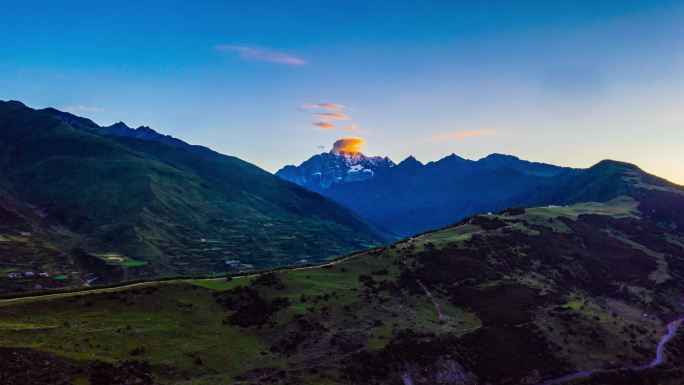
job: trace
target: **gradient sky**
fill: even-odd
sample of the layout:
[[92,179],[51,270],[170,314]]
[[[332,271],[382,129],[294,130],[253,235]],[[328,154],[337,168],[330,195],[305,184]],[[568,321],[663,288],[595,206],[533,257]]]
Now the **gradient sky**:
[[370,155],[388,155],[397,162],[411,154],[425,162],[453,153],[469,158],[478,158],[494,152],[513,154],[526,159],[584,168],[606,157],[627,161],[678,183],[684,183],[684,1],[552,1],[414,1],[303,1],[60,1],[0,0],[0,100],[18,99],[35,108],[51,106],[91,118],[101,125],[122,121],[132,126],[146,125],[192,143],[205,145],[275,171],[284,164],[299,163],[343,136],[360,136],[368,142],[364,152]]

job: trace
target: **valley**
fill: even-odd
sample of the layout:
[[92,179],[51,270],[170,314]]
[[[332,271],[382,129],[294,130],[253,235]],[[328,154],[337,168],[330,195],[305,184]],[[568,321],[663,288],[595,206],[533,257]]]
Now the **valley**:
[[[545,383],[577,371],[592,370],[593,375],[572,377],[572,383],[638,383],[646,376],[665,384],[676,384],[679,371],[676,357],[684,351],[684,338],[672,328],[672,339],[663,349],[663,363],[648,368],[669,322],[684,311],[681,303],[684,251],[684,235],[677,230],[643,231],[666,221],[680,221],[657,209],[644,215],[644,208],[654,204],[640,189],[633,195],[602,202],[511,210],[468,218],[457,225],[349,256],[325,265],[286,269],[227,278],[173,280],[0,302],[3,351],[18,355],[39,354],[48,362],[68,362],[64,365],[46,365],[45,374],[75,381],[91,381],[95,374],[116,384],[116,377],[102,377],[102,364],[140,379],[140,383],[208,384],[241,383],[335,384],[342,383],[394,383],[433,384],[456,378],[463,384]],[[684,199],[670,187],[653,189],[674,199]],[[618,370],[627,366],[641,370]]]
[[[521,187],[506,190],[507,198],[471,208],[480,215],[443,207],[438,213],[454,220],[439,228],[399,239],[341,205],[237,160],[157,133],[146,127],[131,129],[121,123],[108,128],[56,110],[36,111],[15,103],[6,103],[0,144],[11,150],[28,140],[39,148],[43,139],[68,143],[56,153],[13,152],[3,162],[0,238],[2,277],[0,281],[0,383],[43,384],[378,384],[595,384],[643,384],[644,378],[670,385],[683,373],[676,360],[684,355],[684,337],[676,329],[684,310],[684,189],[627,163],[606,160],[586,169],[564,169],[496,155],[477,162],[448,157],[426,169],[475,167],[465,174],[452,174],[441,191],[457,203],[498,191],[485,183],[474,190],[447,187],[481,177],[500,184],[502,174]],[[386,159],[341,153],[328,155],[343,169],[347,158],[382,166],[371,177],[328,186],[351,189],[359,183],[390,183],[381,176],[403,167]],[[87,164],[67,179],[52,180],[48,164],[76,164]],[[71,141],[99,146],[97,153],[81,153]],[[100,189],[102,167],[110,176],[106,185],[115,195]],[[436,217],[436,210],[421,209],[425,218]],[[84,180],[81,191],[72,184]]]
[[578,1],[355,1],[64,1],[0,0],[0,385],[684,385],[684,23],[684,0]]

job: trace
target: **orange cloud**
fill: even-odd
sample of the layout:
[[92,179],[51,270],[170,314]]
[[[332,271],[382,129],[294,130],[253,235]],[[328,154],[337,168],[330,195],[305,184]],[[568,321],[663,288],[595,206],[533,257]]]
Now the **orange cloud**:
[[325,130],[329,130],[335,127],[336,126],[332,123],[326,122],[316,122],[312,123],[317,129],[325,131]]
[[307,109],[316,109],[331,110],[338,111],[342,110],[346,107],[345,106],[341,104],[328,102],[323,102],[319,103],[308,103],[302,106],[302,108]]
[[325,120],[341,120],[346,121],[350,120],[350,117],[342,113],[314,113],[314,115],[318,116],[320,119]]
[[432,135],[425,138],[426,140],[434,142],[439,142],[455,140],[469,138],[480,137],[493,136],[497,133],[493,130],[483,129],[481,130],[469,130],[457,131],[449,133]]
[[366,142],[364,139],[357,137],[346,137],[336,141],[333,146],[331,153],[338,154],[341,152],[353,153],[360,152],[363,147],[365,146]]
[[271,62],[287,65],[307,65],[306,61],[294,55],[286,53],[258,47],[243,46],[237,45],[217,45],[214,50],[221,52],[237,52],[241,59],[248,59]]

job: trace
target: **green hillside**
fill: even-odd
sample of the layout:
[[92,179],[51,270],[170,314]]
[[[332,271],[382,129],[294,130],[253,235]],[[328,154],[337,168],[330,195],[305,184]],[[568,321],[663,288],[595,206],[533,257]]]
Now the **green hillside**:
[[[684,196],[680,189],[623,165],[618,171],[617,186],[625,193],[607,201],[509,210],[499,213],[471,217],[452,227],[351,256],[323,266],[276,271],[271,273],[216,279],[181,280],[0,302],[1,373],[11,373],[24,384],[42,383],[33,378],[50,378],[52,383],[105,384],[399,384],[537,384],[586,369],[615,369],[648,364],[654,358],[656,345],[666,331],[665,324],[684,315]],[[611,371],[571,382],[576,384],[679,384],[684,373],[684,336],[679,331],[667,347],[664,363],[651,369]]]
[[237,268],[259,268],[322,259],[379,244],[386,239],[347,210],[329,200],[280,179],[246,162],[202,148],[179,147],[153,141],[112,135],[105,130],[83,124],[83,120],[71,120],[73,126],[54,116],[54,111],[36,111],[16,102],[0,102],[0,214],[12,220],[2,221],[0,271],[47,272],[50,279],[0,278],[0,287],[6,290],[79,284],[90,278],[105,282],[162,274],[193,274],[231,271]]

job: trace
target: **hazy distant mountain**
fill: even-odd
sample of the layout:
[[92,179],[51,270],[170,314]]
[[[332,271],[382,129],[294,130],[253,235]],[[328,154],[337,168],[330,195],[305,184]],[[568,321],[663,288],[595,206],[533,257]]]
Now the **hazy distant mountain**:
[[[468,160],[453,154],[435,162],[431,162],[424,165],[411,156],[396,165],[387,157],[367,157],[361,153],[337,155],[329,153],[314,156],[299,166],[287,166],[275,173],[280,177],[321,193],[350,208],[363,218],[379,227],[400,235],[408,235],[449,225],[466,216],[500,209],[527,202],[526,195],[545,180],[565,172],[570,169],[547,164],[525,161],[510,155],[493,154],[477,161]],[[366,161],[355,166],[357,159]]]
[[[244,266],[268,267],[330,257],[383,242],[385,238],[347,209],[326,198],[276,177],[247,162],[160,134],[146,127],[131,129],[122,123],[103,128],[87,119],[53,109],[37,111],[17,102],[0,102],[0,217],[3,221],[0,231],[0,268],[9,271],[45,271],[51,274],[66,273],[72,281],[85,281],[85,273],[97,273],[99,281],[124,279],[144,275],[186,273],[206,273],[230,270],[238,261]],[[22,285],[22,280],[8,280],[2,276],[0,286]],[[48,286],[65,281],[47,280]]]

